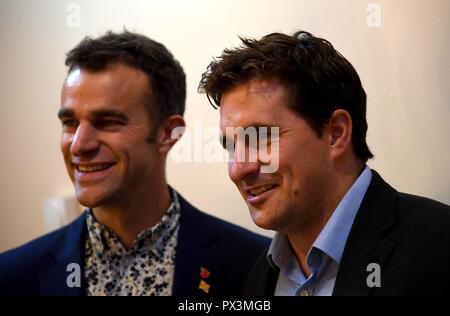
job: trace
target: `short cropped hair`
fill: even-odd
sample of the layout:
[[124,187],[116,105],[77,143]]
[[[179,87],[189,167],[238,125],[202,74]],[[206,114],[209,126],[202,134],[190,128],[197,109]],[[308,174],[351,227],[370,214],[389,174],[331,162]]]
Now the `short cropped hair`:
[[186,88],[186,77],[182,67],[165,46],[143,35],[130,32],[125,30],[121,33],[114,33],[110,31],[98,38],[85,37],[79,44],[68,53],[66,58],[65,63],[69,68],[69,72],[76,67],[93,71],[102,71],[112,64],[117,63],[123,63],[141,70],[147,74],[150,82],[150,97],[147,103],[148,111],[151,121],[156,123],[168,116],[175,114],[183,115],[185,110]]

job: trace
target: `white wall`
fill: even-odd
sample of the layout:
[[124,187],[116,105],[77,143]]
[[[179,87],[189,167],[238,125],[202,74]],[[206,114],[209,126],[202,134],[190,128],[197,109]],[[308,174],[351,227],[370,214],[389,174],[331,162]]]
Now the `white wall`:
[[[450,116],[449,59],[450,2],[446,0],[421,1],[417,0],[374,1],[354,0],[339,1],[327,0],[238,0],[216,1],[160,0],[124,1],[0,0],[0,138],[0,202],[0,252],[45,233],[42,206],[47,197],[72,194],[72,186],[66,174],[59,150],[60,127],[56,115],[59,105],[59,91],[65,75],[64,54],[87,35],[98,36],[108,29],[119,30],[124,26],[133,31],[140,32],[165,44],[182,63],[188,76],[187,121],[191,125],[201,117],[205,126],[216,126],[220,115],[210,107],[204,95],[198,95],[196,91],[201,74],[214,56],[219,55],[224,47],[232,47],[239,43],[237,35],[256,37],[275,31],[291,33],[295,30],[303,29],[330,40],[353,64],[359,73],[368,94],[368,143],[377,157],[368,164],[379,171],[385,179],[399,190],[430,197],[450,204],[450,149],[448,120]],[[168,159],[168,181],[198,207],[212,214],[261,232],[252,222],[244,203],[228,178],[225,163],[177,163]],[[381,9],[381,27],[368,27],[366,6],[371,3],[378,4]],[[81,18],[79,27],[70,27],[75,21],[66,9],[69,3],[79,4]]]

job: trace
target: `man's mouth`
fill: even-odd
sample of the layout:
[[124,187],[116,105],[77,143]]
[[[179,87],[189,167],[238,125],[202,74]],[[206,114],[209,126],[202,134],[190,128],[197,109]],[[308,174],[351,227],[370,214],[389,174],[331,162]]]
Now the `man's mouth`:
[[97,164],[92,164],[86,165],[76,164],[75,167],[77,171],[84,173],[91,173],[105,170],[111,167],[115,163],[99,163]]
[[264,185],[262,186],[256,187],[247,191],[251,196],[257,196],[276,187],[276,185],[270,184],[266,185]]

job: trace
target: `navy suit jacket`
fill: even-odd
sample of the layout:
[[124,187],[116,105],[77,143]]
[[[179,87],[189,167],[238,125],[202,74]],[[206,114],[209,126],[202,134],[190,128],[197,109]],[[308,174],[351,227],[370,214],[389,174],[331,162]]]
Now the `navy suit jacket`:
[[[173,295],[177,296],[228,295],[234,295],[241,294],[243,284],[253,263],[269,244],[269,239],[250,232],[242,228],[201,212],[179,195],[181,208],[180,225],[175,263]],[[18,248],[11,250],[0,255],[0,296],[11,295],[56,295],[79,296],[85,295],[84,262],[84,248],[87,231],[85,218],[87,213],[83,213],[80,217],[70,224]],[[81,287],[67,287],[67,278],[73,270],[65,271],[70,263],[78,263],[81,269]],[[201,279],[210,285],[208,293],[198,288]],[[206,268],[210,272],[207,278],[200,276],[200,267]]]

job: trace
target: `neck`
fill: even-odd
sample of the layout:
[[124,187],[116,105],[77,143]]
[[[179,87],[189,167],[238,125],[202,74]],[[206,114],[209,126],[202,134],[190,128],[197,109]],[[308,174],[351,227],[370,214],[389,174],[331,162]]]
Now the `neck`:
[[112,205],[97,207],[93,209],[93,213],[97,221],[115,232],[118,237],[125,248],[129,249],[139,233],[157,224],[167,210],[171,202],[169,190],[165,181],[150,191],[147,189],[140,194],[133,191],[131,199],[125,203],[116,204]]
[[307,256],[314,242],[327,222],[332,213],[327,212],[313,221],[304,224],[307,228],[294,231],[290,232],[286,234],[289,241],[292,249],[296,257],[298,262],[306,277],[310,276],[311,272],[307,263]]
[[349,165],[345,168],[341,167],[334,177],[330,178],[327,186],[331,190],[324,190],[325,194],[323,195],[321,201],[317,203],[318,208],[314,210],[314,216],[295,229],[286,233],[288,239],[300,265],[303,271],[308,278],[311,273],[307,261],[307,256],[314,242],[317,238],[342,199],[347,192],[355,182],[364,169],[364,164],[358,163],[351,166]]

